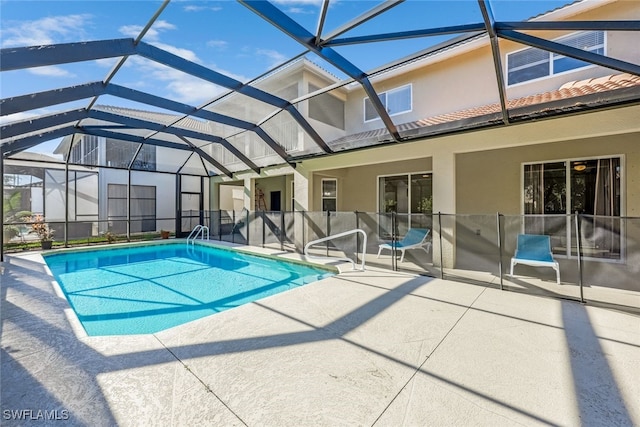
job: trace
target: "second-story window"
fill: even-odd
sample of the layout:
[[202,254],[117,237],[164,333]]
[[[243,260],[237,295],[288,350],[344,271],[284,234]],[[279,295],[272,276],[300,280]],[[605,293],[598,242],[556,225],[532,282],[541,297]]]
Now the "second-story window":
[[83,164],[94,165],[98,165],[98,136],[89,135],[84,137],[83,144],[84,142],[84,151],[85,151],[83,159]]
[[[390,116],[412,111],[412,85],[406,85],[395,89],[380,93],[379,96],[382,103]],[[380,118],[371,101],[368,97],[364,99],[364,114],[365,122],[371,121]]]
[[[507,74],[508,86],[553,75],[589,66],[592,64],[583,61],[535,48],[526,48],[507,55]],[[589,31],[576,33],[554,40],[557,42],[575,48],[598,54],[605,54],[604,31]]]

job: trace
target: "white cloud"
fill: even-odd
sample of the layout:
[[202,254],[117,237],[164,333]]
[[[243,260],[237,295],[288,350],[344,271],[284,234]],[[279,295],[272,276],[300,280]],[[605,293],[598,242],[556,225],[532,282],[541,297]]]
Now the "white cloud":
[[209,47],[215,48],[221,50],[225,50],[228,46],[228,42],[223,40],[210,40],[205,44]]
[[314,11],[309,9],[305,9],[300,7],[291,7],[287,9],[287,13],[288,12],[292,14],[310,14],[314,13]]
[[278,4],[286,8],[286,12],[292,14],[308,14],[317,13],[317,8],[321,6],[323,0],[274,0],[274,3]]
[[285,55],[277,51],[270,49],[257,49],[256,52],[257,55],[267,58],[269,62],[268,68],[271,68],[284,62],[289,58]]
[[84,27],[91,23],[92,16],[88,14],[73,14],[75,15],[57,16],[52,16],[32,21],[11,22],[2,26],[4,27],[0,32],[3,47],[16,46],[31,46],[55,44],[70,41],[78,41],[86,38]]
[[32,74],[40,76],[55,77],[74,77],[76,75],[60,67],[56,66],[41,66],[43,67],[29,68],[27,71]]
[[172,24],[167,21],[163,20],[159,20],[154,23],[152,27],[158,30],[168,30],[166,29],[172,30],[178,28],[173,24]]
[[322,0],[276,0],[272,1],[276,4],[279,4],[287,6],[293,6],[297,5],[304,6],[318,6],[322,4]]
[[218,6],[205,6],[189,5],[182,8],[187,12],[199,12],[209,10],[216,12],[222,10],[222,7]]
[[195,62],[200,62],[200,61],[195,52],[187,49],[180,48],[170,45],[162,43],[156,42],[154,46],[174,54],[190,61]]
[[[135,38],[138,36],[143,27],[138,25],[124,25],[126,26],[121,26],[118,30],[119,32],[125,36]],[[149,35],[149,33],[146,34]]]
[[[212,99],[227,91],[227,89],[213,84],[158,63],[143,58],[131,57],[126,66],[136,68],[137,74],[145,76],[145,80],[125,84],[130,87],[136,87],[140,89],[159,94],[164,97],[192,105],[197,105],[201,103]],[[223,70],[216,70],[219,72],[238,81],[247,81],[246,77],[232,74]],[[210,66],[211,70],[216,68]]]
[[[196,105],[211,100],[228,91],[227,88],[213,84],[203,80],[181,72],[159,65],[153,73],[153,75],[156,79],[167,82],[165,87],[170,91],[165,96],[172,99],[192,105]],[[216,71],[226,76],[242,82],[247,81],[247,77],[236,75],[224,70],[217,69]],[[214,66],[209,68],[215,69]]]
[[[156,41],[159,39],[160,33],[166,30],[173,30],[177,28],[176,26],[164,20],[160,20],[155,22],[149,30],[145,33],[144,40],[149,41]],[[128,37],[137,38],[144,27],[139,25],[124,25],[119,28],[119,32],[124,35]]]

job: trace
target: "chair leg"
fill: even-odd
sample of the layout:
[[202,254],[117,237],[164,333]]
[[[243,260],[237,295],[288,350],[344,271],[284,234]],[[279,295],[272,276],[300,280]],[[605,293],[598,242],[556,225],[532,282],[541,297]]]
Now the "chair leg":
[[378,250],[377,258],[379,258],[382,250],[384,248],[380,247],[379,248],[379,252]]
[[400,262],[402,263],[404,259],[405,254],[405,250],[403,249],[401,249],[401,257]]
[[560,275],[559,266],[553,266],[554,270],[556,271],[557,283],[559,285],[561,284]]
[[511,260],[510,272],[510,276],[513,276],[513,272],[514,266],[515,265],[514,260]]

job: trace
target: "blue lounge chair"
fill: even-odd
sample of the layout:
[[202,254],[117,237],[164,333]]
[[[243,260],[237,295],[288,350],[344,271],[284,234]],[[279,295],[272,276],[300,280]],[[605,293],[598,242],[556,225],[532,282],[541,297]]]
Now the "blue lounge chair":
[[511,259],[511,268],[510,275],[513,276],[513,270],[515,265],[522,264],[538,267],[551,267],[556,271],[557,283],[560,284],[560,280],[559,263],[553,259],[550,242],[550,236],[546,235],[538,235],[520,234],[517,238],[517,247],[515,255]]
[[[430,233],[430,229],[413,228],[408,230],[408,231],[402,240],[396,242],[395,249],[401,251],[401,257],[400,262],[403,262],[405,251],[411,249],[416,249],[420,248],[429,253],[431,246],[431,242],[426,240]],[[393,248],[392,243],[384,243],[379,245],[379,250],[377,256],[379,259],[382,249],[392,250]]]

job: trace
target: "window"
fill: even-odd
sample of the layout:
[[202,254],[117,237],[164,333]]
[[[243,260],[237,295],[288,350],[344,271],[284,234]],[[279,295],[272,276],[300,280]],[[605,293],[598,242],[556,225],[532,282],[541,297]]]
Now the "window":
[[295,211],[295,181],[291,181],[291,205],[290,209],[291,211]]
[[547,234],[552,236],[553,251],[558,254],[569,255],[576,255],[575,226],[570,220],[569,214],[577,212],[583,214],[581,231],[584,256],[615,259],[620,258],[620,250],[621,180],[621,159],[617,157],[596,159],[572,160],[524,165],[524,186],[523,190],[524,210],[525,215],[535,215],[525,219],[525,232],[532,234]]
[[[379,198],[378,196],[379,211],[384,215],[393,212],[397,214],[397,222],[402,230],[415,227],[431,228],[432,198],[432,173],[425,172],[390,176],[383,176],[378,178]],[[380,231],[381,235],[388,234],[388,224],[382,226]]]
[[[131,221],[131,232],[156,231],[156,186],[131,185],[130,215]],[[127,185],[119,184],[108,184],[108,219],[110,223],[111,230],[117,233],[122,233],[126,232],[127,207]]]
[[[592,64],[572,58],[535,48],[527,48],[507,55],[508,85],[512,85],[557,74],[589,66]],[[585,50],[590,52],[605,55],[604,31],[591,31],[577,33],[554,40],[564,45]]]
[[[389,91],[380,93],[379,97],[383,105],[390,116],[403,113],[410,112],[412,109],[412,85],[407,85]],[[364,112],[365,122],[374,120],[379,118],[378,114],[369,98],[368,97],[364,99]]]
[[70,162],[75,163],[80,163],[82,159],[82,141],[80,140],[73,145],[71,152],[71,158]]
[[337,211],[337,179],[332,178],[330,179],[323,179],[321,184],[322,188],[322,212],[333,212]]
[[82,164],[93,165],[98,165],[98,136],[88,135],[83,137],[84,153],[83,160]]
[[[138,149],[139,144],[123,141],[111,139],[106,139],[106,166],[128,168],[132,160]],[[153,171],[156,171],[156,147],[152,145],[144,144],[141,149],[132,165],[133,169]]]

